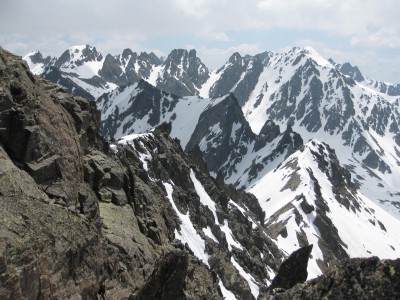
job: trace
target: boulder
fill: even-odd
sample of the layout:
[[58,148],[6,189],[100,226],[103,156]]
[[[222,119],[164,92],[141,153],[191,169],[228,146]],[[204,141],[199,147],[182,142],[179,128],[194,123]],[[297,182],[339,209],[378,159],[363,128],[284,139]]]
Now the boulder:
[[313,247],[313,245],[308,245],[297,250],[291,254],[284,260],[279,268],[277,273],[275,277],[272,281],[269,287],[269,292],[273,294],[275,289],[289,289],[298,283],[302,283],[306,281],[308,274],[307,269],[309,257]]

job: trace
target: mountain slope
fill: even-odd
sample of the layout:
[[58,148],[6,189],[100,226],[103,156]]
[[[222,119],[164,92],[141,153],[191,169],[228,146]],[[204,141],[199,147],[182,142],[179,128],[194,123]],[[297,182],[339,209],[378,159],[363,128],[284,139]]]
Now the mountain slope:
[[257,197],[263,210],[266,214],[266,225],[269,231],[269,236],[273,237],[280,248],[289,253],[301,246],[309,244],[314,244],[308,269],[309,278],[317,276],[328,267],[331,262],[326,263],[326,257],[337,262],[349,257],[367,257],[373,255],[389,258],[396,258],[399,254],[400,240],[396,234],[398,221],[358,191],[351,181],[350,173],[341,166],[334,151],[327,145],[312,139],[301,149],[289,156],[284,162],[253,185],[248,191]]
[[171,136],[179,140],[183,148],[189,151],[198,146],[202,152],[208,166],[208,170],[215,175],[221,173],[229,183],[233,183],[243,189],[251,181],[268,172],[288,155],[298,148],[303,142],[300,136],[292,131],[291,126],[282,132],[276,124],[268,121],[258,136],[254,135],[242,112],[237,100],[233,93],[214,99],[202,99],[194,96],[182,98],[159,90],[143,80],[131,85],[104,95],[97,100],[97,105],[102,111],[102,132],[106,137],[118,139],[124,135],[143,132],[152,128],[162,122],[171,122],[172,129]]
[[[339,156],[339,160],[352,172],[363,192],[372,199],[376,199],[394,214],[398,214],[397,206],[399,201],[397,194],[399,189],[395,179],[398,175],[399,151],[398,139],[399,133],[397,124],[399,120],[398,99],[383,97],[382,94],[372,92],[336,70],[330,63],[324,60],[311,49],[295,49],[271,60],[271,64],[260,77],[258,84],[260,90],[255,89],[243,109],[246,117],[255,132],[259,132],[264,120],[271,120],[281,127],[286,127],[288,123],[306,141],[313,138],[326,142],[335,147]],[[264,91],[265,82],[269,83],[268,89]],[[377,187],[369,190],[372,185]]]
[[240,107],[233,93],[211,101],[209,105],[203,110],[198,119],[198,121],[189,141],[186,146],[186,150],[190,150],[198,145],[203,153],[204,158],[210,171],[215,173],[222,172],[228,176],[236,173],[235,166],[249,150],[251,144],[255,142],[255,137],[243,115]]
[[260,75],[263,70],[263,66],[267,63],[272,53],[266,52],[250,57],[241,57],[239,53],[232,54],[227,63],[215,72],[215,76],[218,78],[213,84],[209,86],[209,91],[203,90],[204,94],[212,98],[229,93],[233,93],[238,99],[240,106],[243,106],[246,102],[254,88]]
[[[167,125],[163,125],[167,131],[161,133],[158,128],[153,132],[145,134],[136,134],[124,137],[119,143],[123,144],[128,143],[138,153],[144,172],[142,178],[151,185],[158,185],[165,190],[166,198],[175,213],[176,217],[170,230],[171,234],[184,245],[202,262],[218,275],[218,279],[222,290],[231,292],[239,299],[256,299],[261,289],[266,289],[266,281],[271,278],[281,255],[279,250],[268,238],[264,233],[265,229],[260,222],[264,214],[258,215],[261,211],[255,198],[249,195],[234,193],[229,197],[224,193],[223,186],[217,187],[213,181],[203,174],[186,159],[175,155],[176,151],[183,153],[172,140],[166,138],[169,130]],[[124,150],[116,146],[117,155]]]
[[196,97],[180,97],[160,90],[143,80],[140,81],[126,87],[120,88],[104,95],[97,99],[97,105],[101,111],[102,125],[102,131],[105,136],[109,138],[117,138],[133,133],[140,133],[150,129],[164,122],[172,122],[172,131],[171,136],[179,138],[184,148],[193,132],[200,114],[210,103],[210,99],[203,99]]
[[[336,148],[341,163],[352,172],[363,193],[396,215],[399,215],[398,181],[394,178],[399,177],[399,139],[400,133],[398,129],[399,119],[399,98],[374,91],[342,73],[330,62],[321,57],[313,48],[294,48],[285,53],[266,53],[250,58],[242,58],[235,54],[219,72],[222,74],[210,89],[210,95],[215,88],[222,92],[233,92],[239,95],[249,95],[241,100],[243,112],[254,133],[258,135],[266,122],[272,122],[282,130],[289,125],[305,141],[315,138]],[[253,81],[253,85],[244,84],[247,77],[259,74]],[[241,181],[247,188],[254,181],[250,179]],[[231,77],[230,85],[225,86],[224,82],[228,82]],[[234,183],[228,175],[227,181]],[[254,87],[251,92],[247,89]]]

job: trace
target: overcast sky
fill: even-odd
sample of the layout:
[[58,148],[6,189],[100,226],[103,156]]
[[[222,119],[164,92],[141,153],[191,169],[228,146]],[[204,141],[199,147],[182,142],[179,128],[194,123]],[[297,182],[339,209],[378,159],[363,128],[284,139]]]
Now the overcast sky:
[[243,55],[254,54],[268,50],[275,52],[283,51],[294,46],[312,46],[326,58],[332,58],[339,63],[348,61],[359,67],[364,75],[381,80],[400,83],[400,0],[394,0],[138,0],[1,0],[0,21],[0,46],[17,54],[23,55],[33,50],[39,50],[46,55],[59,55],[72,45],[89,44],[104,54],[119,54],[124,48],[130,48],[135,51],[152,51],[159,55],[167,55],[173,48],[195,48],[202,61],[211,69],[222,66],[232,53],[237,51]]

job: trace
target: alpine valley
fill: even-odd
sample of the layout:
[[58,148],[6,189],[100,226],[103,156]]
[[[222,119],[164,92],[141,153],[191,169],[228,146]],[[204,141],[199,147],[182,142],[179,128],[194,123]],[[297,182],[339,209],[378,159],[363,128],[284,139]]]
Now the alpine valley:
[[76,46],[67,50],[58,58],[44,57],[38,52],[28,53],[22,60],[1,49],[0,58],[0,152],[1,166],[0,197],[6,209],[0,212],[5,224],[0,231],[0,297],[43,299],[52,298],[105,299],[212,299],[375,298],[395,298],[400,296],[400,128],[400,86],[368,78],[349,63],[339,64],[321,57],[312,47],[294,48],[284,53],[265,52],[252,56],[234,53],[221,68],[211,71],[198,58],[195,50],[174,49],[164,60],[151,53],[136,53],[128,48],[119,55],[103,55],[92,46]]

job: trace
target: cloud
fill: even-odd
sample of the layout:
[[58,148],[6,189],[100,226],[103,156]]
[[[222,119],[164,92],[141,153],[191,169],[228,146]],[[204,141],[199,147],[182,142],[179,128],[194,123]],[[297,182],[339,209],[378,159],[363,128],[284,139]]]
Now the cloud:
[[[400,23],[397,18],[400,8],[400,0],[349,0],[345,1],[329,0],[253,0],[249,1],[237,0],[162,0],[135,1],[123,0],[42,0],[38,1],[26,0],[2,0],[2,7],[0,11],[0,45],[19,54],[24,54],[34,49],[56,54],[74,44],[92,44],[103,52],[119,53],[124,48],[129,47],[136,51],[151,50],[163,53],[188,44],[195,44],[197,49],[202,48],[210,61],[217,61],[209,53],[215,51],[215,57],[224,57],[224,52],[247,45],[257,45],[260,51],[276,50],[285,44],[296,47],[296,41],[301,39],[322,40],[329,47],[346,53],[345,48],[349,48],[350,52],[374,50],[376,55],[381,50],[400,49]],[[225,61],[219,61],[220,66]],[[270,31],[277,31],[279,35]]]
[[182,12],[188,16],[190,17],[194,17],[200,19],[204,18],[205,17],[209,14],[209,8],[210,2],[206,0],[173,0],[172,2],[176,9]]
[[[373,0],[349,0],[345,1],[329,0],[255,0],[251,1],[235,0],[158,0],[138,1],[116,0],[112,1],[98,0],[43,0],[39,1],[23,0],[3,0],[0,16],[1,33],[44,34],[57,34],[72,35],[78,32],[100,35],[109,35],[113,33],[140,35],[150,38],[154,36],[177,34],[189,34],[208,39],[214,35],[215,40],[227,41],[227,31],[243,31],[258,28],[277,28],[303,30],[316,30],[351,37],[354,44],[368,43],[368,38],[373,42],[380,37],[389,28],[391,33],[390,40],[399,39],[400,27],[397,16],[400,9],[400,2],[396,0],[377,1]],[[390,42],[389,45],[398,47],[396,43]]]
[[383,29],[382,28],[375,32],[368,33],[352,36],[350,42],[351,46],[358,46],[367,47],[396,49],[400,48],[400,34],[397,30],[393,28]]
[[220,32],[204,31],[199,34],[200,37],[206,40],[212,41],[216,41],[223,42],[231,41],[231,38],[224,32]]
[[[211,48],[203,47],[196,48],[197,54],[206,65],[210,69],[216,69],[221,67],[229,58],[233,53],[238,52],[243,56],[247,54],[254,55],[266,51],[257,44],[240,44],[238,45],[226,48],[219,48],[215,47]],[[195,47],[191,46],[185,47],[189,49]]]
[[387,47],[390,48],[400,48],[400,22],[398,22],[398,13],[400,10],[400,2],[393,0],[380,1],[368,0],[364,1],[356,0],[339,1],[335,0],[298,0],[294,1],[286,0],[263,0],[258,3],[258,7],[265,17],[265,21],[262,26],[302,30],[315,30],[324,31],[331,34],[350,37],[352,45]]

